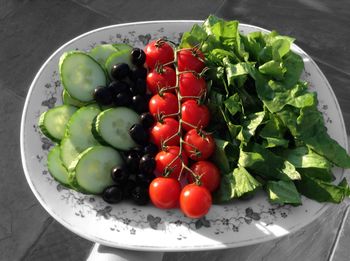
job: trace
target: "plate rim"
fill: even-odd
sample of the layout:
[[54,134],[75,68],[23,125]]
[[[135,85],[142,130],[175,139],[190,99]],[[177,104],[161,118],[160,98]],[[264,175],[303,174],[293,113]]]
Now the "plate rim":
[[[192,247],[159,247],[155,246],[125,245],[103,239],[87,233],[81,233],[65,220],[60,218],[42,199],[41,195],[36,188],[31,180],[25,156],[24,145],[24,134],[26,115],[30,98],[35,85],[43,70],[52,59],[58,53],[68,45],[81,38],[94,33],[112,28],[124,27],[136,25],[174,23],[203,23],[204,20],[151,20],[147,21],[141,21],[115,24],[97,28],[79,35],[66,42],[54,51],[45,61],[37,72],[29,87],[26,97],[22,112],[20,128],[20,144],[21,160],[23,169],[27,182],[36,198],[44,209],[58,222],[66,228],[76,234],[90,241],[99,243],[103,245],[117,248],[141,251],[160,251],[169,252],[178,250],[187,251],[196,251],[226,249],[239,247],[262,243],[290,235],[305,227],[318,218],[331,206],[335,204],[326,203],[316,212],[313,219],[306,223],[298,224],[294,226],[285,234],[272,237],[264,236],[253,239],[240,241],[241,242],[211,244],[207,246],[204,245]],[[293,47],[297,49],[302,53],[307,55],[310,61],[322,78],[331,94],[331,97],[339,114],[341,127],[344,134],[343,141],[345,145],[345,149],[348,153],[348,141],[345,123],[341,109],[336,96],[329,82],[312,57],[297,45],[293,43]],[[266,32],[272,32],[262,27],[244,23],[238,23],[241,25],[254,28]],[[343,177],[345,170],[341,168]]]

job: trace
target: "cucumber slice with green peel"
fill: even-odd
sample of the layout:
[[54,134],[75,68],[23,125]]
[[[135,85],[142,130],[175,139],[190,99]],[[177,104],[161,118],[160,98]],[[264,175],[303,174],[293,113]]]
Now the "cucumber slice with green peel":
[[60,146],[60,158],[63,164],[68,171],[74,169],[74,166],[72,166],[72,163],[76,160],[80,153],[86,149],[86,148],[75,145],[73,140],[69,137],[66,137],[62,139]]
[[82,107],[88,104],[87,102],[82,102],[74,98],[64,89],[62,92],[62,96],[63,104],[70,105],[77,107]]
[[110,78],[112,79],[111,74],[111,70],[114,65],[124,63],[128,64],[131,68],[133,66],[131,60],[131,55],[130,50],[126,49],[121,51],[120,51],[113,54],[109,56],[106,62],[105,67]]
[[105,140],[101,138],[101,137],[98,133],[96,129],[96,122],[97,118],[96,116],[91,126],[91,130],[92,134],[96,140],[100,143],[100,145],[106,146],[110,146]]
[[104,67],[107,59],[110,55],[117,52],[119,50],[113,46],[115,45],[109,44],[103,44],[95,47],[89,52],[89,55],[93,57],[96,61],[100,63],[100,65]]
[[128,50],[131,54],[131,52],[133,48],[133,47],[128,44],[124,43],[116,43],[112,44],[113,47],[119,51],[121,51]]
[[104,70],[97,61],[95,61],[92,57],[85,53],[80,51],[71,51],[63,54],[60,59],[59,65],[59,69],[61,81],[63,86],[73,98],[83,102],[88,102],[93,100],[93,95],[94,89],[100,86],[106,86],[107,82],[106,74]]
[[118,107],[109,109],[102,112],[97,116],[95,124],[95,128],[97,135],[107,143],[112,146],[118,149],[124,150],[128,150],[137,145],[129,135],[129,130],[132,125],[140,122],[140,117],[137,113],[130,109],[125,107]]
[[62,184],[66,186],[69,185],[68,175],[68,171],[67,170],[64,166],[60,158],[60,148],[57,144],[56,146],[52,148],[48,154],[48,161],[47,159],[48,169],[49,173],[51,174],[53,178]]
[[119,153],[114,149],[110,147],[104,146],[96,146],[87,149],[82,153],[78,157],[76,165],[74,170],[69,177],[72,184],[76,184],[85,191],[89,193],[96,194],[101,194],[105,188],[115,183],[113,182],[111,176],[111,172],[112,168],[118,165],[122,165],[123,161]]
[[101,112],[102,111],[104,111],[108,109],[116,107],[113,105],[100,105]]
[[[83,140],[89,145],[94,141],[93,137],[91,133],[91,125],[95,118],[101,111],[98,106],[99,105],[90,105],[81,108],[78,110],[73,114],[68,122],[67,127],[65,132],[65,136],[68,136],[73,139],[76,140],[82,139]],[[81,143],[84,141],[80,142]]]
[[91,131],[92,124],[97,115],[101,112],[97,105],[89,105],[81,108],[73,114],[68,123],[65,133],[65,138],[61,141],[60,150],[60,155],[63,163],[65,167],[69,170],[73,169],[75,165],[72,165],[78,156],[83,151],[88,148],[100,144],[94,137]]
[[42,114],[39,119],[39,126],[43,134],[55,142],[59,142],[63,137],[65,132],[66,126],[70,118],[75,112],[77,109],[76,107],[69,105],[62,105],[50,109]]

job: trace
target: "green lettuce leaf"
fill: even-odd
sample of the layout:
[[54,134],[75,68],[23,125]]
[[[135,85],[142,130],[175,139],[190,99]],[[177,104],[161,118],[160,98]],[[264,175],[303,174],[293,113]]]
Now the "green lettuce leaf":
[[249,170],[252,170],[256,173],[268,179],[277,180],[283,180],[287,181],[292,180],[297,180],[301,178],[300,175],[292,164],[283,158],[276,155],[272,152],[258,144],[255,143],[240,150],[239,162],[238,160],[239,165],[245,167]]
[[222,66],[224,65],[223,61],[224,59],[228,59],[229,63],[237,63],[240,61],[238,57],[231,51],[229,51],[222,49],[214,49],[208,54],[207,58],[210,62],[215,64],[216,65]]
[[289,146],[288,145],[289,141],[285,139],[276,137],[264,137],[265,140],[262,143],[262,145],[266,148],[283,147],[285,148]]
[[252,75],[255,73],[254,63],[248,62],[242,62],[234,64],[230,62],[229,58],[225,57],[224,59],[223,57],[223,62],[225,69],[228,85],[233,85],[234,87],[235,83],[234,80],[241,76]]
[[331,169],[319,168],[309,167],[311,168],[296,168],[298,172],[302,175],[307,175],[310,177],[317,178],[315,179],[321,180],[327,182],[331,182],[335,180],[335,178],[333,174],[332,173]]
[[331,172],[332,165],[330,161],[329,161],[324,157],[316,153],[309,148],[305,146],[301,146],[293,149],[289,149],[281,151],[281,155],[295,166],[297,170],[300,174],[305,174],[312,177],[325,181],[331,182],[334,178]]
[[215,151],[212,157],[213,162],[220,168],[221,172],[222,173],[226,173],[230,171],[232,166],[235,165],[238,159],[238,148],[236,148],[233,144],[228,141],[219,139],[215,139],[216,147]]
[[244,46],[241,42],[238,27],[239,21],[228,21],[222,20],[212,15],[207,18],[203,24],[203,28],[209,36],[214,36],[217,42],[217,46],[223,45],[220,47],[229,51],[233,51],[237,57],[239,57],[241,61],[247,61],[249,57],[249,53],[245,52]]
[[227,109],[228,109],[229,113],[233,116],[238,112],[241,112],[242,110],[242,106],[240,98],[238,94],[236,93],[234,94],[224,101],[224,104]]
[[246,35],[241,35],[241,39],[246,51],[250,54],[249,55],[250,60],[254,61],[258,61],[259,54],[266,44],[264,37],[262,32],[256,31],[258,32],[253,32]]
[[238,40],[239,34],[237,34],[238,28],[238,21],[226,21],[219,19],[211,17],[209,17],[204,23],[203,28],[204,26],[204,29],[208,35],[213,35],[216,39],[217,41],[222,43],[224,45],[228,46],[232,46],[236,45]]
[[350,157],[347,153],[345,149],[339,145],[336,141],[331,138],[327,132],[322,115],[317,109],[316,107],[306,107],[301,109],[300,115],[297,120],[298,124],[298,131],[297,136],[301,139],[311,148],[319,154],[325,157],[336,165],[345,168],[350,168]]
[[298,108],[293,107],[289,105],[287,105],[283,110],[276,113],[275,114],[282,122],[285,127],[290,131],[293,137],[295,137],[298,135],[298,131],[297,118],[298,118],[300,113],[300,109]]
[[331,169],[332,165],[327,159],[320,155],[316,153],[312,150],[305,146],[301,146],[293,149],[284,150],[281,156],[282,156],[287,160],[293,164],[296,168],[320,168],[324,169],[329,170]]
[[262,64],[268,61],[273,60],[277,62],[281,62],[283,57],[290,52],[290,47],[294,39],[286,36],[281,36],[275,31],[270,32],[272,33],[266,34],[262,34],[262,36],[257,35],[256,34],[255,39],[257,39],[261,45],[260,46],[261,48],[258,54],[257,60]]
[[259,134],[260,137],[264,139],[263,143],[262,143],[265,148],[269,148],[276,147],[280,146],[285,148],[288,147],[289,141],[288,139],[285,139],[286,128],[282,123],[275,115],[270,113],[269,115],[269,119],[267,121],[265,125],[262,129]]
[[273,37],[271,44],[272,48],[272,54],[273,60],[278,62],[281,61],[284,56],[289,53],[292,42],[293,44],[294,39],[286,36],[275,36],[277,37]]
[[190,48],[195,46],[199,46],[203,44],[207,39],[208,37],[206,33],[202,28],[202,27],[197,24],[195,24],[192,28],[190,32],[185,32],[182,37],[180,44],[180,47],[183,48]]
[[331,171],[332,164],[346,168],[350,167],[350,157],[342,147],[328,135],[322,115],[317,109],[317,94],[308,91],[307,83],[299,80],[304,67],[302,58],[291,50],[294,39],[286,36],[282,36],[274,31],[270,33],[254,32],[244,35],[240,34],[237,21],[226,21],[212,15],[201,25],[194,25],[191,31],[183,34],[180,47],[198,47],[205,55],[206,66],[210,69],[206,72],[206,78],[211,80],[212,84],[208,90],[208,108],[213,116],[207,129],[218,140],[217,151],[213,158],[223,174],[221,187],[216,194],[221,201],[226,201],[239,195],[246,195],[256,184],[249,189],[242,180],[260,180],[259,184],[266,183],[271,202],[281,203],[300,204],[300,197],[292,183],[297,183],[303,194],[316,199],[323,201],[337,202],[347,195],[349,189],[346,182],[336,185],[330,183],[334,178]]
[[335,185],[331,183],[320,180],[305,174],[302,175],[302,180],[295,183],[299,192],[308,198],[313,199],[319,202],[328,202],[339,203],[346,197],[350,197],[350,188],[345,178],[338,184],[340,185]]
[[350,157],[344,148],[339,145],[336,141],[331,138],[327,132],[322,115],[315,106],[301,108],[300,110],[289,108],[277,113],[278,117],[283,121],[285,126],[290,130],[292,134],[296,139],[300,140],[314,151],[323,156],[336,165],[345,168],[350,168]]
[[262,65],[258,66],[260,67],[258,68],[261,73],[265,75],[269,75],[274,78],[274,79],[279,80],[283,79],[284,74],[287,70],[286,68],[282,66],[282,63],[278,62],[272,60],[267,62]]
[[287,181],[281,180],[279,181],[268,181],[266,185],[266,190],[268,194],[270,202],[272,203],[285,204],[289,204],[300,205],[301,203],[301,199],[300,195],[292,181]]
[[287,89],[285,85],[277,81],[271,80],[267,81],[263,78],[261,76],[257,82],[257,90],[258,94],[270,112],[278,112],[282,110],[286,105],[290,105],[294,107],[299,108],[317,105],[316,93],[311,93],[306,91],[308,85],[304,82],[299,82],[291,88]]
[[284,85],[288,88],[295,85],[300,79],[301,74],[304,68],[304,64],[302,58],[298,55],[292,52],[289,52],[283,59],[282,61],[283,65],[286,69],[286,71],[284,75],[284,79],[282,81]]
[[214,195],[214,201],[219,203],[228,201],[234,198],[239,198],[245,195],[255,193],[257,189],[261,187],[261,185],[245,168],[241,167],[237,167],[231,172],[229,172],[221,177],[221,181],[219,189]]
[[241,131],[239,133],[236,138],[241,141],[245,143],[248,143],[251,137],[255,135],[255,132],[257,129],[263,122],[265,115],[265,111],[261,111],[261,112],[254,113],[246,116],[245,119],[243,119]]

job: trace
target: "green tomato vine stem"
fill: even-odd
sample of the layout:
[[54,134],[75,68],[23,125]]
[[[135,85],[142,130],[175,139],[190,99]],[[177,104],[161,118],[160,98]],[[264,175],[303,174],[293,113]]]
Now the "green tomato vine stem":
[[174,60],[163,65],[164,66],[168,65],[173,64],[176,74],[176,82],[175,86],[168,87],[158,90],[159,96],[166,91],[175,89],[176,94],[178,103],[178,112],[171,114],[166,114],[158,115],[158,118],[161,120],[166,117],[170,117],[177,116],[179,124],[177,132],[163,141],[161,146],[163,151],[167,151],[167,143],[172,139],[179,136],[179,153],[174,158],[166,167],[163,174],[166,177],[170,175],[174,168],[172,166],[179,158],[181,162],[181,168],[180,173],[178,179],[180,181],[185,171],[191,174],[197,185],[201,185],[200,179],[201,177],[195,174],[185,163],[182,155],[184,151],[183,145],[187,144],[194,148],[194,150],[199,151],[194,145],[186,143],[183,138],[183,134],[182,125],[185,124],[192,128],[197,129],[198,127],[191,124],[187,122],[182,119],[181,106],[184,99],[195,99],[199,101],[204,95],[205,98],[205,93],[198,96],[181,96],[179,89],[179,79],[181,74],[188,73],[192,73],[201,78],[207,69],[205,67],[201,73],[190,70],[180,72],[178,69],[178,52],[182,50],[189,50],[194,51],[193,48],[188,48],[178,49],[174,43],[169,42],[173,48],[174,52]]

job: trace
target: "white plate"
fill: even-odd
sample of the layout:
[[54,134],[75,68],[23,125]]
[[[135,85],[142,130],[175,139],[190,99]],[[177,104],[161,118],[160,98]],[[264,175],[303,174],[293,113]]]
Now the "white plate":
[[[88,50],[97,44],[115,42],[126,42],[136,46],[142,47],[151,39],[165,36],[169,39],[178,42],[183,32],[189,30],[194,23],[200,23],[200,21],[156,21],[115,25],[102,28],[86,33],[66,43],[50,56],[38,72],[29,90],[22,116],[21,131],[21,153],[24,171],[28,182],[34,194],[45,209],[61,224],[82,237],[108,246],[138,250],[167,251],[204,250],[243,246],[268,241],[295,231],[313,221],[327,209],[328,204],[321,204],[303,197],[303,205],[298,207],[270,205],[262,192],[250,200],[233,202],[227,205],[213,206],[205,219],[195,221],[184,217],[178,210],[164,211],[151,206],[141,207],[126,203],[111,206],[102,201],[100,197],[86,195],[64,188],[51,178],[47,170],[46,159],[51,143],[39,133],[37,124],[39,115],[54,105],[61,104],[61,87],[58,74],[58,60],[63,52],[76,49]],[[347,140],[344,123],[338,103],[328,81],[311,58],[294,44],[292,50],[302,56],[305,63],[303,79],[310,82],[311,89],[317,91],[319,100],[319,108],[323,113],[330,135],[338,141],[343,147],[347,148]],[[244,33],[265,29],[249,25],[241,24],[239,29]],[[333,169],[339,180],[343,173],[342,169]]]

